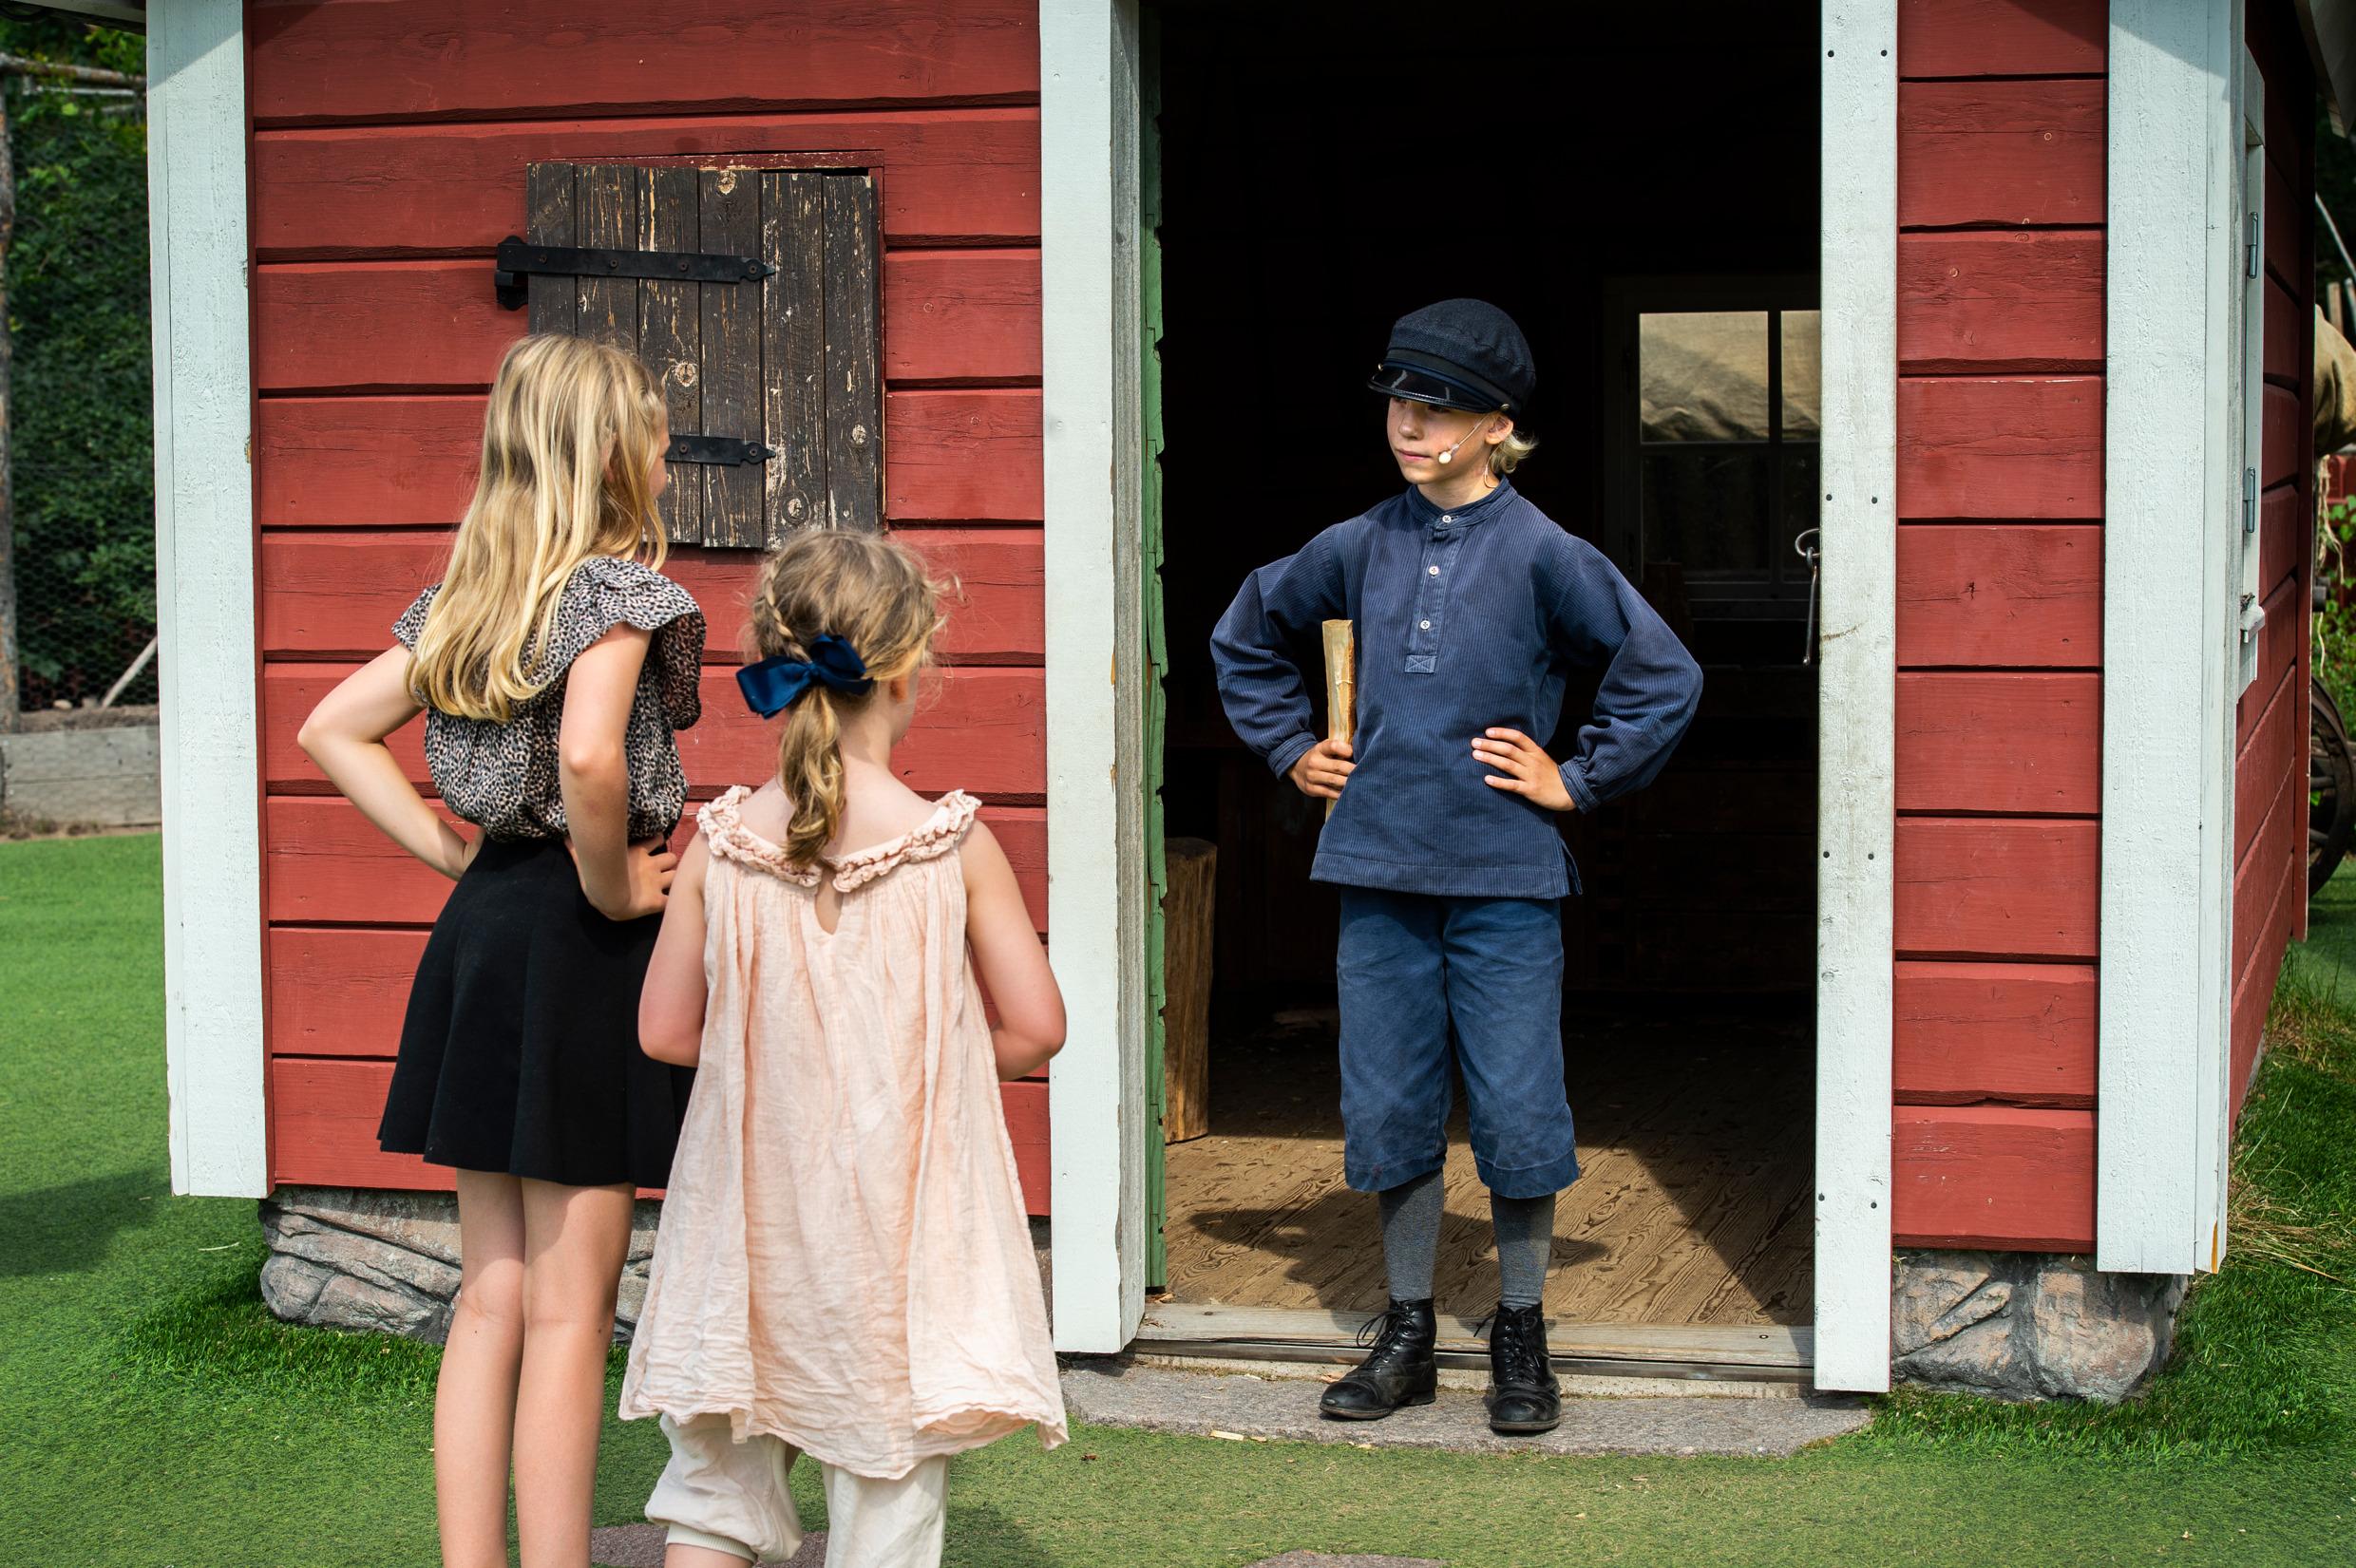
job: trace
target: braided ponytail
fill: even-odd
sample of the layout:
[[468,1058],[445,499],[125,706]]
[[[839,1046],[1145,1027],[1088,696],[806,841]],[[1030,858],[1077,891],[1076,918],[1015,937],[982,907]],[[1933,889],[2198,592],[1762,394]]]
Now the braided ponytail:
[[770,557],[751,605],[750,633],[756,659],[781,655],[808,661],[816,639],[829,634],[847,642],[863,660],[874,684],[865,693],[848,693],[813,683],[783,715],[779,747],[778,780],[793,808],[783,848],[797,867],[817,864],[839,830],[844,807],[845,774],[840,746],[843,718],[864,708],[885,682],[916,673],[929,659],[930,645],[942,622],[937,604],[945,589],[927,578],[920,562],[903,548],[873,534],[813,528],[791,538]]

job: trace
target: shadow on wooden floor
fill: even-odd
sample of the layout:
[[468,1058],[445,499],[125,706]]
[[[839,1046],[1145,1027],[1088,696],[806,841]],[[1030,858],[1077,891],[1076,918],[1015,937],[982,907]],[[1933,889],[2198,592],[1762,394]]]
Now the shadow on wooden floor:
[[[1567,1007],[1567,1083],[1577,1126],[1582,1178],[1561,1196],[1546,1305],[1549,1316],[1582,1321],[1659,1324],[1803,1324],[1811,1313],[1809,1173],[1814,1095],[1813,1030],[1804,1005],[1768,1001],[1682,1012],[1615,1002],[1605,1011]],[[1330,1009],[1282,1012],[1256,1028],[1224,1031],[1211,1049],[1212,1134],[1168,1149],[1168,1293],[1180,1302],[1347,1312],[1378,1310],[1386,1294],[1376,1199],[1343,1185],[1338,1072]],[[1447,1205],[1434,1289],[1440,1311],[1484,1316],[1494,1303],[1496,1280],[1487,1199],[1471,1159],[1459,1084],[1446,1175]]]

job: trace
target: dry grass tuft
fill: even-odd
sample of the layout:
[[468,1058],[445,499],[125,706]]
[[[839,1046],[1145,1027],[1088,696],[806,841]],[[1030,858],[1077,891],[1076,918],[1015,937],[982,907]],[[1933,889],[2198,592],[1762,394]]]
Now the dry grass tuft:
[[2298,983],[2287,975],[2278,988],[2267,1025],[2265,1048],[2268,1056],[2342,1080],[2356,1079],[2356,1017],[2346,1010],[2355,999],[2319,992],[2309,984]]
[[2332,1257],[2349,1245],[2352,1231],[2345,1217],[2334,1217],[2317,1223],[2251,1182],[2237,1178],[2232,1184],[2229,1199],[2228,1233],[2231,1238],[2231,1260],[2275,1262],[2344,1286],[2352,1283],[2346,1276],[2321,1265],[2320,1258]]

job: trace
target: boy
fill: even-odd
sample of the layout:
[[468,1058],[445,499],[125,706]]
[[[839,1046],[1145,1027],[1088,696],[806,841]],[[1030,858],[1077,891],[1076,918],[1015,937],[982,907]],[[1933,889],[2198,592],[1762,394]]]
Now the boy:
[[[1339,987],[1346,1181],[1379,1196],[1390,1299],[1370,1356],[1322,1396],[1325,1416],[1368,1421],[1434,1398],[1434,1260],[1441,1223],[1451,1034],[1465,1077],[1475,1165],[1491,1193],[1502,1287],[1491,1332],[1490,1425],[1500,1433],[1546,1432],[1561,1420],[1540,1308],[1558,1192],[1578,1175],[1562,1067],[1560,900],[1577,886],[1553,814],[1594,809],[1655,778],[1695,713],[1701,679],[1693,658],[1606,558],[1522,500],[1506,477],[1535,444],[1516,429],[1536,379],[1526,339],[1506,312],[1478,300],[1446,300],[1400,318],[1370,386],[1387,398],[1385,433],[1408,489],[1248,576],[1210,641],[1223,704],[1239,736],[1305,794],[1337,802],[1323,829],[1312,876],[1340,885]],[[1358,651],[1356,744],[1318,739],[1301,658],[1318,645],[1320,621],[1353,620]],[[1554,733],[1570,667],[1605,667],[1593,714],[1559,765],[1537,740]]]

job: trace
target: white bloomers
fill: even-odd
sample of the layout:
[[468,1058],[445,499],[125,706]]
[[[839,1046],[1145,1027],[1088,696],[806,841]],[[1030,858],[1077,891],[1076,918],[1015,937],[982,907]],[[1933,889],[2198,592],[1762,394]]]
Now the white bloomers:
[[[804,1535],[787,1481],[799,1450],[776,1438],[757,1433],[734,1443],[728,1415],[706,1415],[680,1422],[666,1414],[659,1420],[673,1453],[646,1507],[648,1521],[667,1526],[669,1541],[726,1552],[748,1559],[788,1559],[799,1548]],[[906,1475],[890,1481],[863,1477],[828,1464],[821,1467],[828,1518],[826,1568],[938,1568],[943,1542],[948,1456],[921,1460]]]

